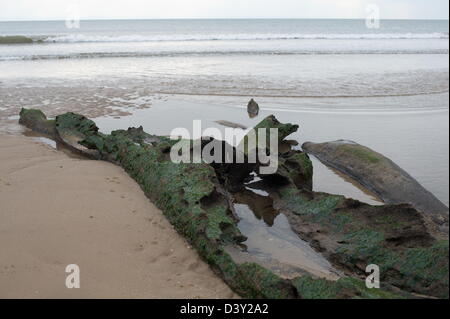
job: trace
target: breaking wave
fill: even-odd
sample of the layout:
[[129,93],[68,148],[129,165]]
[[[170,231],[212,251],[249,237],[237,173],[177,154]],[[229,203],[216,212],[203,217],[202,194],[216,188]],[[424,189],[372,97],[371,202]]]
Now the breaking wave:
[[261,40],[328,40],[365,39],[369,40],[378,39],[449,39],[448,33],[437,33],[394,33],[338,34],[215,34],[182,35],[184,34],[170,35],[101,35],[73,34],[42,36],[34,36],[32,37],[19,35],[17,36],[4,36],[0,37],[0,44],[11,44],[41,42],[50,43],[75,43],[116,42],[155,42],[178,41],[227,41],[252,40],[256,41]]
[[372,54],[448,54],[450,50],[446,49],[409,50],[391,50],[387,49],[379,50],[362,50],[358,49],[352,50],[329,50],[323,49],[321,50],[278,51],[264,50],[251,50],[247,51],[237,50],[211,51],[174,51],[152,52],[92,52],[76,53],[60,54],[22,55],[0,56],[0,61],[20,61],[49,60],[82,59],[109,58],[123,58],[166,57],[189,56],[214,56],[237,55],[310,55],[332,54],[335,55]]
[[36,41],[36,40],[30,37],[22,36],[0,36],[0,44],[19,44],[32,43]]
[[136,35],[111,36],[89,35],[76,34],[57,36],[51,36],[45,39],[44,42],[68,43],[89,42],[149,42],[172,41],[207,41],[230,40],[281,40],[324,39],[413,39],[449,39],[448,34],[440,33],[412,33],[398,34],[393,33],[389,34],[285,34],[235,34],[199,35],[195,36],[189,35]]

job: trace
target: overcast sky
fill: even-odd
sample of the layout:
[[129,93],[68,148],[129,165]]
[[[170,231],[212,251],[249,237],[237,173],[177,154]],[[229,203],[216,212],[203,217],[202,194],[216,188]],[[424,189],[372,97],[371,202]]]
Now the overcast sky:
[[68,9],[75,4],[79,7],[81,19],[100,19],[153,18],[157,19],[170,18],[364,18],[366,6],[373,3],[379,5],[382,19],[448,19],[449,0],[0,0],[0,20],[45,20],[66,19]]

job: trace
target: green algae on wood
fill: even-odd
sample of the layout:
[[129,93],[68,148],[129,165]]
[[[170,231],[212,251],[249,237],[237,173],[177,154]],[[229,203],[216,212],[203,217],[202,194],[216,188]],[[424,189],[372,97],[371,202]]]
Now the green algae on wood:
[[[259,144],[260,132],[264,132],[266,140],[265,144],[268,149],[271,145],[270,140],[270,129],[274,129],[277,130],[278,135],[277,139],[278,143],[282,142],[286,137],[294,133],[298,130],[299,126],[294,124],[286,123],[288,124],[280,123],[272,114],[264,119],[253,128],[244,138],[241,142],[240,147],[246,155],[250,154]],[[248,145],[250,140],[254,145]]]
[[[185,163],[173,163],[169,157],[170,148],[175,142],[163,137],[156,137],[144,132],[141,128],[115,131],[109,135],[100,133],[94,123],[82,116],[71,113],[58,116],[55,121],[47,122],[45,115],[35,111],[22,110],[21,119],[29,128],[40,127],[42,123],[55,126],[55,139],[68,140],[61,138],[58,134],[76,136],[82,146],[98,153],[99,158],[118,164],[125,169],[130,176],[136,180],[146,194],[164,213],[175,229],[187,239],[202,257],[234,291],[246,298],[292,298],[305,297],[346,298],[350,297],[375,298],[380,295],[364,293],[355,288],[349,289],[349,295],[341,294],[323,293],[321,286],[334,286],[336,283],[314,278],[287,280],[256,264],[237,264],[225,250],[226,245],[237,245],[245,240],[237,227],[237,222],[230,204],[230,195],[220,182],[217,172],[212,165],[204,163],[195,164]],[[336,195],[330,199],[324,193],[317,203],[309,203],[302,196],[300,204],[306,216],[315,216],[315,222],[327,224],[331,222],[337,229],[346,227],[347,219],[352,216],[352,212],[344,212],[339,222],[332,221],[330,211],[341,205],[344,199]],[[294,210],[299,207],[298,197],[285,201]],[[420,259],[421,251],[411,251],[411,261]],[[385,293],[387,297],[390,293],[380,290],[378,294]],[[355,286],[355,281],[345,285]],[[289,194],[284,194],[283,198],[289,198]],[[293,188],[293,194],[299,189]],[[404,268],[411,268],[407,263]]]
[[56,137],[55,120],[48,120],[45,114],[41,110],[37,109],[27,109],[23,108],[20,112],[20,117],[19,122],[20,124],[33,129],[35,131],[52,137]]
[[[196,164],[174,163],[163,153],[168,151],[168,147],[160,147],[160,143],[148,144],[144,141],[151,136],[134,130],[112,132],[111,136],[99,133],[95,123],[80,115],[67,113],[57,117],[55,123],[58,133],[65,135],[74,135],[81,139],[80,143],[94,149],[100,153],[101,158],[120,164],[139,184],[147,196],[161,209],[177,231],[184,235],[197,250],[202,258],[207,261],[216,272],[237,292],[242,296],[250,298],[294,298],[294,289],[292,285],[267,270],[253,264],[237,265],[223,248],[227,244],[238,244],[246,239],[237,228],[235,219],[230,209],[229,203],[219,183],[214,169],[209,165],[204,163]],[[162,143],[171,146],[169,140],[161,139]]]
[[[291,151],[286,153],[280,154],[277,172],[276,171],[275,175],[281,176],[291,183],[295,185],[298,189],[304,188],[312,191],[313,185],[313,168],[312,163],[308,155],[304,152],[291,150]],[[266,176],[267,179],[271,177]]]
[[280,123],[272,114],[264,119],[254,127],[255,132],[259,130],[257,129],[266,129],[270,128],[277,129],[278,131],[278,138],[279,142],[280,142],[290,135],[294,133],[298,130],[299,126],[297,124],[285,123]]
[[303,191],[298,190],[292,187],[286,187],[278,192],[278,196],[275,200],[275,206],[287,215],[294,230],[303,238],[308,241],[337,267],[361,277],[365,276],[365,266],[372,264],[380,266],[381,281],[409,292],[444,298],[448,298],[448,265],[449,245],[448,240],[438,241],[428,231],[421,213],[407,205],[372,206],[353,200],[346,199],[341,196]]
[[103,135],[98,132],[98,129],[94,122],[81,115],[70,112],[56,117],[55,122],[56,130],[61,141],[63,141],[72,151],[81,153],[93,159],[100,159],[99,150],[95,148],[90,148],[90,144],[84,141],[89,140],[91,142],[96,139],[97,146],[101,146]]
[[[278,133],[278,166],[275,174],[260,174],[260,177],[268,180],[275,181],[279,183],[292,183],[297,187],[312,190],[313,172],[312,162],[307,154],[299,150],[293,150],[291,144],[285,139],[290,135],[294,133],[298,130],[299,126],[289,123],[280,123],[272,114],[264,119],[254,127],[255,146],[257,146],[261,129],[266,129],[266,148],[273,150],[273,145],[270,144],[270,130],[275,129]],[[249,139],[251,142],[252,133],[248,133],[244,138],[238,148],[244,148],[244,152],[247,156],[253,150],[249,148]],[[262,166],[258,161],[257,166]],[[283,149],[283,147],[288,149]]]
[[449,211],[447,206],[445,205],[430,192],[421,185],[409,174],[388,158],[377,152],[367,147],[352,141],[339,140],[335,141],[322,143],[315,143],[307,142],[302,145],[303,149],[309,153],[315,156],[326,165],[330,166],[353,179],[364,187],[373,192],[387,204],[399,204],[406,203],[410,204],[418,210],[429,214],[436,224],[440,225],[441,229],[448,234]]
[[363,281],[358,279],[347,277],[342,278],[336,281],[330,281],[323,279],[315,279],[309,276],[305,276],[294,279],[293,282],[298,291],[301,292],[301,297],[305,299],[346,299],[350,298],[357,299],[403,299],[404,297],[396,293],[376,288],[369,289]]
[[85,117],[85,116],[69,112],[56,117],[56,128],[59,134],[66,133],[76,134],[81,136],[85,138],[89,136],[98,134],[98,128],[93,121]]
[[[228,254],[224,251],[223,246],[230,244],[238,244],[246,239],[237,228],[235,220],[226,197],[222,195],[224,191],[219,184],[214,170],[209,164],[176,164],[165,158],[162,149],[148,144],[140,145],[124,137],[123,133],[107,136],[105,142],[107,155],[114,154],[114,160],[120,164],[141,186],[145,193],[158,207],[162,209],[169,220],[181,234],[185,236],[197,250],[202,258],[206,260],[217,273],[237,292],[242,296],[252,298],[270,298],[291,296],[289,285],[275,285],[278,281],[282,283],[282,279],[263,271],[255,272],[267,280],[260,282],[250,281],[255,276],[247,274],[245,266],[237,265]],[[274,285],[279,289],[274,293]]]
[[[254,263],[245,263],[238,266],[238,270],[242,277],[244,278],[249,290],[255,290],[252,294],[271,299],[289,299],[296,298],[298,294],[297,290],[289,280],[283,279],[277,276],[270,271]],[[260,292],[263,292],[262,296]]]

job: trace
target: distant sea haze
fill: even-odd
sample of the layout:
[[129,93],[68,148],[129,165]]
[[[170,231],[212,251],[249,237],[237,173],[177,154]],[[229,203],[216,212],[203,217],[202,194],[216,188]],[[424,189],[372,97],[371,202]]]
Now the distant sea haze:
[[[185,94],[290,97],[346,97],[405,96],[444,93],[448,91],[448,56],[449,48],[448,21],[436,20],[382,20],[378,29],[368,28],[365,20],[256,20],[104,20],[80,21],[80,28],[67,28],[65,21],[15,22],[0,22],[0,58],[4,76],[8,76],[8,66],[11,66],[11,77],[4,85],[15,85],[13,81],[35,76],[42,78],[42,85],[46,85],[44,78],[57,80],[61,83],[81,79],[86,83],[99,77],[113,86],[120,86],[131,78],[136,85],[150,84],[156,92]],[[23,68],[23,75],[16,64],[7,64],[20,61],[34,63]],[[9,40],[14,40],[15,44],[5,44]]]
[[[277,54],[364,53],[448,53],[448,21],[432,20],[383,20],[379,29],[368,29],[364,20],[114,20],[98,20],[96,21],[81,21],[80,28],[67,28],[64,21],[18,22],[0,22],[0,43],[7,43],[7,37],[21,36],[23,41],[42,45],[52,43],[59,44],[70,43],[75,46],[57,47],[54,51],[46,45],[44,49],[25,50],[24,54],[13,54],[8,50],[1,49],[0,59],[5,60],[19,59],[104,57],[118,56],[144,56],[185,53],[206,54],[249,53],[266,54],[279,53]],[[122,45],[108,47],[109,51],[105,54],[102,43],[137,43],[133,50],[129,46],[124,50]],[[93,44],[78,50],[75,45],[86,43]],[[253,45],[247,45],[242,41],[250,41]]]

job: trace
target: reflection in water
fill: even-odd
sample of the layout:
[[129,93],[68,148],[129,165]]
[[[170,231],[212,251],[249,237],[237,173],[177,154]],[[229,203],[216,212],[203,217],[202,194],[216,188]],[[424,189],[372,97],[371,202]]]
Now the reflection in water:
[[258,194],[248,189],[234,195],[236,202],[234,207],[240,220],[238,227],[244,235],[248,237],[247,241],[243,243],[247,248],[247,253],[239,253],[235,251],[232,253],[237,260],[248,261],[253,257],[253,261],[261,264],[282,276],[286,278],[292,278],[309,273],[324,278],[334,280],[338,279],[339,274],[323,256],[312,249],[308,243],[300,239],[292,230],[286,217],[275,210],[272,205],[272,200],[269,196],[264,196],[262,191],[256,191]]
[[52,139],[51,137],[32,131],[28,129],[23,129],[25,130],[21,132],[25,136],[30,137],[37,141],[42,143],[56,150],[61,151],[71,158],[81,159],[85,159],[87,158],[82,155],[74,152],[61,143]]
[[313,183],[315,192],[324,192],[334,194],[340,194],[375,206],[385,204],[375,194],[361,185],[356,181],[332,168],[329,167],[320,162],[316,157],[310,155],[310,158],[313,163],[314,168]]
[[250,210],[254,213],[254,215],[258,220],[262,220],[269,226],[273,226],[275,218],[280,214],[273,207],[273,200],[267,196],[263,196],[259,195],[254,192],[249,190],[245,190],[234,195],[236,203],[248,205]]

